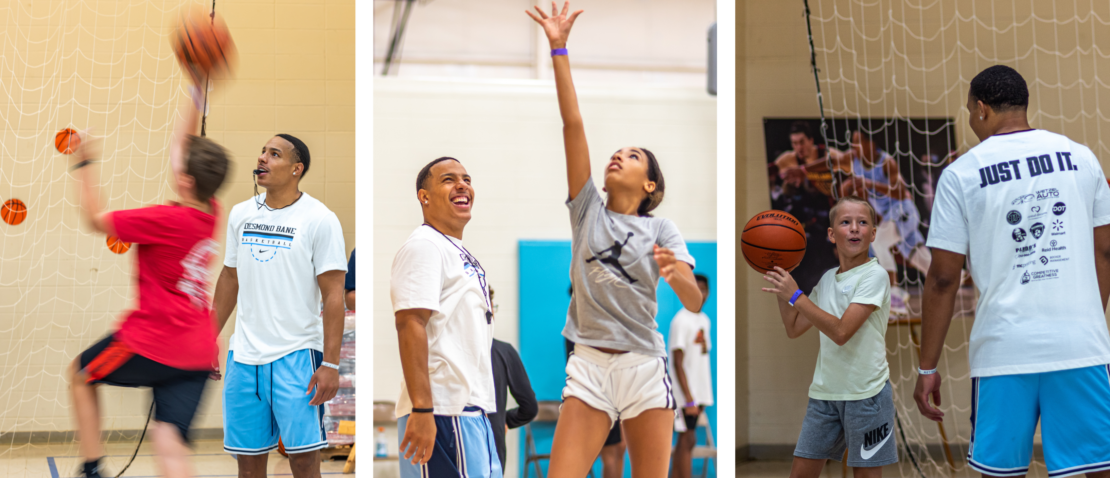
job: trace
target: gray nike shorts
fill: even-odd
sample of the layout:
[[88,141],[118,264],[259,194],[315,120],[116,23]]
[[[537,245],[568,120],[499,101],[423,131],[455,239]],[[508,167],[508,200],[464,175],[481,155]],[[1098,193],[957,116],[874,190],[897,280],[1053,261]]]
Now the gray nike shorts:
[[851,467],[875,467],[898,463],[896,441],[894,437],[895,413],[891,384],[889,380],[880,393],[867,399],[848,401],[834,401],[809,399],[808,407],[794,455],[802,458],[841,461],[845,448],[849,450],[847,464]]

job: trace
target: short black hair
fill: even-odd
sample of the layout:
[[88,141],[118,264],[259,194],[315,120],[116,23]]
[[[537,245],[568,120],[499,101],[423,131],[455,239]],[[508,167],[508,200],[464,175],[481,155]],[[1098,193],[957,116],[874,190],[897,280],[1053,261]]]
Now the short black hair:
[[300,162],[304,166],[302,171],[301,178],[307,175],[311,162],[311,158],[309,150],[306,144],[298,138],[288,134],[277,134],[276,136],[284,139],[293,145],[293,158],[296,162]]
[[455,161],[460,163],[456,158],[443,156],[436,159],[424,166],[418,174],[416,181],[416,188],[417,192],[424,188],[424,184],[430,175],[430,169],[435,165],[441,162],[449,160]]
[[694,275],[696,282],[704,283],[708,289],[710,284],[708,277],[702,274],[696,274]]
[[805,135],[808,139],[814,139],[811,128],[808,122],[802,121],[796,121],[791,124],[789,132],[792,135],[797,133],[801,133]]
[[987,68],[974,77],[970,83],[970,96],[982,102],[996,111],[1002,112],[1014,109],[1027,109],[1029,100],[1029,93],[1027,84],[1023,77],[1014,69],[1004,65],[996,65]]

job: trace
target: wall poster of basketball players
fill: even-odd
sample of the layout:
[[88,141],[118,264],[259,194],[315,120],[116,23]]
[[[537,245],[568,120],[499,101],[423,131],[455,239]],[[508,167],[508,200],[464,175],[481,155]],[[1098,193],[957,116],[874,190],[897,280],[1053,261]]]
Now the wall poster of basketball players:
[[950,118],[911,119],[826,119],[824,136],[819,118],[792,119],[764,118],[764,128],[767,157],[767,174],[772,208],[790,213],[806,227],[807,245],[804,259],[792,274],[802,290],[810,292],[825,271],[838,265],[834,247],[828,240],[829,210],[839,197],[854,195],[868,199],[878,214],[878,231],[870,253],[891,274],[891,314],[906,314],[911,292],[918,294],[932,257],[925,245],[935,186],[943,169],[957,157],[954,120]]

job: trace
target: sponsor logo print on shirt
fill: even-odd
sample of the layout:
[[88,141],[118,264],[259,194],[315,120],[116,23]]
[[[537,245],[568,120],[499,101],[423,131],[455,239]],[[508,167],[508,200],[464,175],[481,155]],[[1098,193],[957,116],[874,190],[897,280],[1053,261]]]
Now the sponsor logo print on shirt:
[[1020,228],[1015,228],[1012,234],[1013,239],[1017,242],[1023,242],[1026,238],[1026,234],[1025,230],[1019,227]]
[[1012,200],[1011,205],[1017,205],[1059,197],[1059,191],[1055,188],[1046,189],[1037,191],[1033,194],[1028,194],[1022,195]]
[[1041,256],[1039,259],[1039,260],[1042,264],[1043,265],[1047,265],[1049,261],[1047,257],[1045,256]]
[[1026,246],[1015,248],[1015,251],[1018,255],[1018,257],[1026,257],[1031,255],[1036,252],[1036,246],[1031,244]]
[[1048,248],[1042,248],[1040,252],[1048,252],[1061,251],[1066,250],[1066,246],[1061,246],[1063,245],[1058,246],[1058,242],[1055,240],[1051,240]]
[[883,424],[883,425],[865,433],[864,436],[864,442],[861,446],[860,454],[863,460],[870,460],[888,440],[892,435],[892,430],[889,424]]
[[1021,284],[1026,284],[1033,281],[1040,281],[1051,280],[1059,278],[1059,269],[1047,269],[1049,270],[1037,271],[1031,271],[1033,272],[1026,271],[1021,278]]
[[1034,224],[1030,227],[1030,232],[1034,237],[1035,239],[1039,239],[1043,235],[1045,228],[1044,224],[1038,222]]
[[1059,216],[1063,214],[1066,210],[1066,206],[1064,202],[1058,202],[1053,205],[1052,210],[1053,214]]
[[1016,225],[1021,222],[1022,216],[1020,212],[1016,210],[1012,210],[1007,213],[1006,220],[1011,225]]
[[291,249],[297,228],[268,224],[245,223],[241,235],[241,243],[249,248],[251,255],[256,261],[265,263],[274,259],[281,250],[287,250]]

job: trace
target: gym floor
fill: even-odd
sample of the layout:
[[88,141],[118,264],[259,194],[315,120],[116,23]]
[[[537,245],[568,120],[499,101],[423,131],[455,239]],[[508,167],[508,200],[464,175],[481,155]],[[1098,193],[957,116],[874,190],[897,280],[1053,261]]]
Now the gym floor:
[[[752,478],[781,478],[790,475],[791,461],[749,461],[737,464],[737,477]],[[842,466],[839,462],[828,462],[822,474],[822,478],[842,478]],[[883,476],[901,476],[897,464],[884,467]],[[852,477],[852,472],[849,468],[847,477]]]
[[[81,464],[76,444],[52,444],[48,445],[28,445],[12,448],[0,448],[0,476],[7,478],[69,478],[76,475]],[[232,456],[224,452],[221,440],[201,440],[196,442],[192,461],[197,478],[233,478],[238,476],[236,462]],[[159,476],[150,443],[144,443],[134,461],[124,476],[128,478],[154,478]],[[125,466],[135,449],[135,443],[108,443],[106,450],[108,457],[105,464],[106,471],[114,477]],[[292,476],[288,459],[273,451],[269,457],[268,475],[272,477]],[[344,461],[323,461],[321,470],[323,476],[342,476]]]

